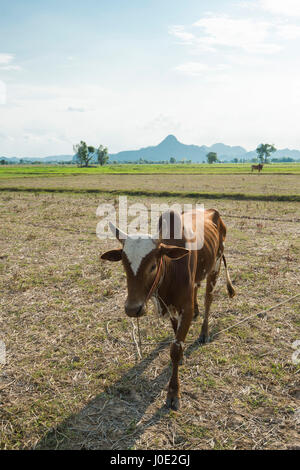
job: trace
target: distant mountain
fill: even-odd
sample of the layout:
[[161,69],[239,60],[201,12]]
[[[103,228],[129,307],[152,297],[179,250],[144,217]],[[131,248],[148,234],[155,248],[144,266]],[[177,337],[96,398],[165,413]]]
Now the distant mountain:
[[20,161],[26,163],[39,162],[43,163],[56,162],[71,162],[73,158],[73,155],[57,155],[59,156],[38,157],[1,157],[0,155],[0,161],[3,159],[8,162],[11,163],[20,163]]
[[248,152],[242,147],[233,147],[220,143],[215,144],[209,147],[207,146],[187,145],[180,142],[177,139],[174,135],[168,135],[163,141],[156,146],[152,146],[132,151],[124,151],[110,155],[110,161],[116,161],[120,162],[129,161],[137,161],[140,159],[151,161],[157,161],[170,160],[171,156],[178,160],[192,160],[192,162],[199,162],[206,161],[206,156],[209,151],[217,152],[219,160],[230,160],[234,158],[241,158]]
[[[241,159],[250,160],[257,157],[256,150],[248,152],[242,146],[231,146],[221,143],[217,143],[211,146],[186,145],[178,141],[174,135],[169,135],[161,142],[155,146],[151,146],[135,150],[123,151],[109,155],[110,163],[115,161],[120,163],[129,162],[136,162],[141,159],[153,162],[169,161],[172,156],[178,161],[185,159],[186,161],[191,160],[193,163],[206,161],[206,155],[210,152],[216,152],[219,160],[227,162],[236,158]],[[57,162],[71,162],[76,163],[77,155],[59,155],[40,158],[31,157],[13,158],[0,157],[10,163],[17,163],[21,160],[25,163],[35,162],[38,161],[42,163]],[[292,158],[300,161],[300,150],[281,149],[272,154],[272,158]],[[97,162],[96,152],[91,162],[92,164]]]
[[61,161],[67,162],[71,161],[73,159],[73,155],[61,155],[57,156],[52,156],[44,157],[42,160],[45,162],[56,161],[63,162]]
[[295,159],[299,159],[300,157],[300,151],[298,150],[291,150],[286,148],[286,149],[277,150],[272,156],[272,158],[277,158],[290,157]]
[[3,160],[7,162],[8,163],[19,163],[19,159],[15,157],[10,157],[12,158],[1,156],[0,157],[0,161]]

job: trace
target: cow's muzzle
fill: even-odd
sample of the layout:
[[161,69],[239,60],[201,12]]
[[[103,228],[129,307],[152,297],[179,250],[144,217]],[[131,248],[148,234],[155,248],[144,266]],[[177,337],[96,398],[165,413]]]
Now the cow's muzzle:
[[138,305],[131,305],[126,302],[125,305],[125,312],[127,316],[138,318],[136,317],[141,317],[146,314],[146,312],[145,307],[143,303]]

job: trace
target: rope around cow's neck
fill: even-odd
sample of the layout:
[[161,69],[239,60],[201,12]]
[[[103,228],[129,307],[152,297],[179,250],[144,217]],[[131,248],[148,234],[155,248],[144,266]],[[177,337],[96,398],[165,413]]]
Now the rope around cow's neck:
[[[159,263],[156,275],[152,285],[146,298],[145,305],[148,302],[159,286],[160,284],[160,279],[163,268],[163,257],[161,257]],[[132,321],[133,328],[132,332],[132,336],[137,348],[137,352],[140,359],[142,358],[142,346],[140,330],[139,318],[137,316],[137,322],[138,336],[139,342],[136,340],[134,332],[135,328],[134,324]]]
[[139,341],[140,356],[142,357],[142,347],[141,338],[140,329],[139,318],[137,318],[138,333]]

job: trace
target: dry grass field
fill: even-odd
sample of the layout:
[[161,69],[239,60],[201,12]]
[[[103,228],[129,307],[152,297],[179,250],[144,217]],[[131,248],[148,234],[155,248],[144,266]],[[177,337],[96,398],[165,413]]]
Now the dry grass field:
[[[182,389],[182,410],[178,412],[167,410],[164,405],[168,380],[170,375],[169,342],[174,337],[168,321],[157,318],[150,304],[148,316],[141,319],[143,359],[138,359],[132,336],[132,323],[122,310],[126,291],[125,276],[119,263],[100,262],[98,254],[118,244],[115,240],[101,241],[95,236],[97,206],[103,202],[117,203],[117,198],[103,194],[4,192],[0,193],[1,214],[0,251],[0,339],[6,343],[7,359],[5,366],[0,364],[0,444],[2,449],[288,449],[299,447],[300,403],[300,367],[292,362],[293,343],[300,338],[300,297],[226,331],[220,331],[250,316],[299,294],[299,204],[292,202],[272,202],[264,201],[163,199],[167,203],[199,202],[219,210],[228,228],[227,259],[237,295],[232,301],[226,295],[225,276],[222,270],[212,307],[211,322],[212,342],[203,347],[197,343],[202,317],[194,323],[188,335],[184,363],[180,369]],[[150,188],[162,185],[190,189],[205,185],[208,177],[180,177],[173,180],[149,176],[140,179],[138,185]],[[118,188],[119,181],[131,187],[136,184],[133,176],[125,180],[118,176],[90,176],[88,185]],[[281,182],[273,177],[267,189],[293,193],[298,181],[291,176]],[[250,175],[245,182],[256,193],[264,192],[265,178],[256,176],[250,181]],[[214,176],[215,185],[238,190],[236,182],[229,178],[224,181]],[[161,203],[163,198],[130,198],[131,202]],[[63,186],[77,184],[75,179],[64,178]],[[203,285],[198,300],[203,304]],[[53,185],[53,177],[43,183]],[[42,183],[35,178],[35,186]],[[28,185],[28,180],[17,183]]]
[[33,187],[45,190],[53,189],[62,190],[83,190],[87,191],[96,190],[108,191],[115,190],[145,190],[150,192],[163,191],[195,192],[204,193],[247,194],[251,195],[256,194],[260,194],[265,196],[276,195],[298,195],[300,198],[300,180],[299,175],[294,175],[278,174],[274,175],[264,174],[255,174],[241,175],[237,174],[221,175],[188,175],[184,174],[178,175],[155,175],[151,174],[147,175],[123,175],[107,174],[91,175],[78,174],[78,175],[64,176],[13,178],[0,178],[0,188],[12,188],[29,189]]

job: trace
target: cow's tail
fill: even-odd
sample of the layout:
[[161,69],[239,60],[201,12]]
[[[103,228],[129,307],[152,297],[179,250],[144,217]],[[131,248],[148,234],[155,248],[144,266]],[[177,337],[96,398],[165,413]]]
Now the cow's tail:
[[233,298],[236,294],[236,292],[232,284],[229,273],[227,266],[226,259],[224,255],[223,256],[223,260],[226,272],[227,288],[228,294],[230,298]]

